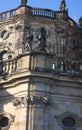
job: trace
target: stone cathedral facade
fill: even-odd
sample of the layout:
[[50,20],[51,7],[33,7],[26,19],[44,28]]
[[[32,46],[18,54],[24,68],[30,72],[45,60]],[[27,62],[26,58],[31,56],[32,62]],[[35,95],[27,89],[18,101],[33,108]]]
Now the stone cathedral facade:
[[66,4],[65,0],[61,0],[60,9],[56,11],[44,8],[35,8],[28,6],[26,0],[21,0],[21,5],[15,9],[10,10],[2,13],[0,13],[0,130],[82,130],[82,18],[79,19],[79,25],[71,18],[70,19],[68,11],[66,8]]

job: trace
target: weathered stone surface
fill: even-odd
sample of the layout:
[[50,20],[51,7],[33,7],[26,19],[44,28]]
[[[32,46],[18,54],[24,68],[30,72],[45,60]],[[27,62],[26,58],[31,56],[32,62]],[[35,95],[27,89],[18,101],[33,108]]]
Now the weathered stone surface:
[[[82,32],[81,28],[69,17],[65,8],[65,1],[62,1],[60,11],[55,11],[43,9],[32,8],[26,5],[27,0],[21,0],[21,6],[14,10],[8,11],[4,13],[0,13],[0,28],[0,129],[2,126],[1,122],[4,117],[9,118],[8,123],[4,129],[5,130],[9,129],[10,130],[69,130],[67,129],[74,130],[82,130],[82,66],[82,62],[80,58],[82,49],[78,46],[78,41],[80,46],[82,42],[82,38],[80,36]],[[67,119],[69,125],[71,125],[74,127],[65,127],[64,119]],[[73,120],[73,124],[69,123]],[[2,16],[6,16],[3,19]],[[76,33],[76,32],[78,33],[78,38]]]

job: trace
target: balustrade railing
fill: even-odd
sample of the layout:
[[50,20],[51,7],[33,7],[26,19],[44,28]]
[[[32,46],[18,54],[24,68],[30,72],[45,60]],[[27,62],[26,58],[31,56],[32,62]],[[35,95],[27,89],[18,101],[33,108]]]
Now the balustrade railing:
[[50,10],[40,9],[35,8],[35,9],[32,10],[32,14],[35,16],[40,16],[44,17],[55,18],[55,13],[54,12]]
[[[29,63],[26,64],[27,61],[30,62],[28,61],[29,57],[28,55],[20,55],[20,56],[15,58],[3,60],[3,58],[0,62],[0,77],[2,77],[15,74],[20,72],[24,72],[29,69]],[[26,61],[25,62],[25,60],[26,60]]]
[[[45,9],[32,8],[30,11],[31,11],[33,16],[38,16],[51,18],[55,18],[55,14],[54,11]],[[6,12],[0,13],[0,21],[7,19],[11,17],[13,17],[17,15],[16,12],[16,10],[10,10],[12,11],[8,11]],[[27,13],[29,13],[28,11]],[[20,13],[21,13],[21,12],[20,11]]]
[[1,13],[0,14],[0,21],[7,19],[11,17],[14,17],[16,14],[15,10],[12,10],[7,12]]
[[[63,14],[60,12],[56,12],[52,10],[41,8],[30,8],[30,10],[27,6],[26,8],[28,8],[27,13],[28,15],[37,16],[50,18],[54,19],[58,19],[63,18]],[[0,13],[0,21],[11,18],[12,17],[13,17],[22,13],[26,13],[24,12],[20,12],[23,11],[19,9],[22,8],[21,6],[20,8],[11,10],[6,12]],[[68,22],[69,24],[74,27],[77,27],[77,24],[70,18],[69,17]]]
[[[52,64],[52,68],[50,63],[49,73],[51,69],[51,73],[54,72],[52,73],[69,74],[73,76],[82,76],[82,61],[77,60],[73,59],[74,60],[70,59],[65,59],[55,58],[51,61],[53,61]],[[9,75],[17,73],[20,71],[24,70],[23,63],[22,64],[23,65],[19,67],[19,64],[21,64],[19,59],[10,59],[12,60],[0,61],[0,77],[5,75]],[[43,70],[38,67],[38,70],[36,70],[36,65],[35,65],[33,70],[36,71],[46,71],[46,65],[44,70],[44,67]],[[25,67],[25,68],[27,67],[26,71],[27,70],[32,68],[28,68],[28,65],[27,64]],[[48,73],[48,70],[47,71]]]
[[15,61],[10,61],[3,63],[3,73],[10,74],[17,71],[17,60],[13,60]]
[[8,61],[4,61],[2,62],[1,60],[0,65],[0,76],[5,76],[16,72],[17,70],[17,60],[6,60]]
[[54,58],[52,66],[52,70],[53,68],[54,72],[65,73],[75,75],[81,75],[82,73],[82,61],[77,60],[73,59],[66,59]]

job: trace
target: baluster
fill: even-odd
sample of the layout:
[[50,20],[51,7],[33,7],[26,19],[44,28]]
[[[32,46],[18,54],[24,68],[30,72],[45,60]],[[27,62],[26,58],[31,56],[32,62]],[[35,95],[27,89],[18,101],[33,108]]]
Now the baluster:
[[15,66],[14,71],[18,70],[17,69],[17,61],[15,61]]
[[46,16],[46,12],[44,10],[44,16]]
[[3,63],[3,73],[2,73],[4,76],[8,74],[8,63]]
[[50,17],[50,12],[48,12],[48,17]]
[[49,17],[49,12],[47,12],[47,17]]
[[80,72],[80,62],[78,62],[78,72]]
[[40,10],[37,10],[37,14],[38,16],[40,12],[38,11]]
[[51,16],[53,19],[54,17],[54,13],[52,11]]
[[40,14],[42,17],[42,12],[40,10]]
[[34,10],[34,16],[36,14],[36,10]]
[[37,10],[35,10],[35,15],[37,15]]
[[11,62],[7,63],[7,71],[9,75],[10,66],[10,63]]
[[44,11],[42,11],[42,16],[44,16]]
[[4,63],[3,68],[3,72],[6,73],[7,73],[7,63]]
[[6,66],[7,65],[3,64],[3,72],[5,72]]
[[38,11],[36,9],[36,15],[38,15]]
[[37,14],[36,13],[35,9],[34,11],[33,9],[33,15]]
[[67,68],[67,60],[64,61],[65,65],[65,71],[67,72],[68,71]]
[[17,61],[13,61],[13,72],[15,72],[16,68],[16,63],[15,62]]
[[12,68],[12,62],[9,62],[9,74],[11,74],[12,70],[11,72]]
[[49,12],[49,17],[51,17],[51,12]]
[[0,76],[2,74],[3,70],[3,65],[0,61]]
[[12,60],[11,67],[11,72],[13,72],[13,62]]
[[50,15],[53,13],[49,12],[49,17],[53,17]]
[[34,15],[34,10],[32,10],[32,14]]
[[11,71],[14,72],[15,68],[15,61],[12,62],[12,67]]

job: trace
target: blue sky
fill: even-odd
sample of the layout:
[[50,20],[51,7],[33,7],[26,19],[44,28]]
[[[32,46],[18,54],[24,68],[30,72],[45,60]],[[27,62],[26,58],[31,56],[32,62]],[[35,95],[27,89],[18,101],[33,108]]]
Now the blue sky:
[[[82,0],[66,0],[66,4],[69,12],[69,16],[74,19],[74,20],[78,22],[79,17],[82,16]],[[55,10],[59,10],[61,0],[28,0],[28,5],[34,7],[38,7],[47,8]],[[5,12],[3,11],[9,10],[15,8],[19,6],[21,2],[21,0],[0,0],[0,12]]]

